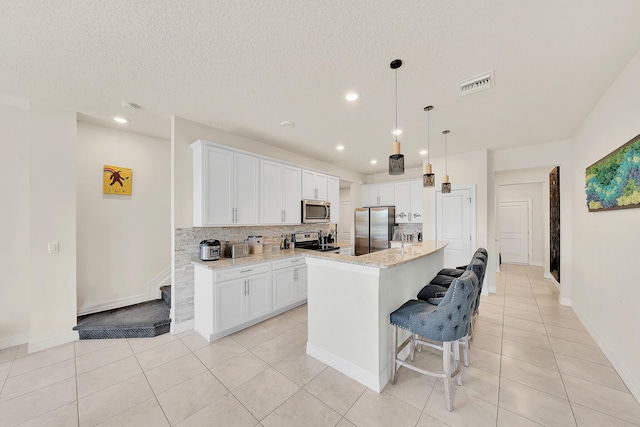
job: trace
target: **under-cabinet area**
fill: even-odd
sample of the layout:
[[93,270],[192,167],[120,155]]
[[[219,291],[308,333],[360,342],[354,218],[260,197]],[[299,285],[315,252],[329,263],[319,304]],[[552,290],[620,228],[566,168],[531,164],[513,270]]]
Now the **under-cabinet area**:
[[236,267],[218,268],[216,262],[206,262],[194,261],[194,329],[209,342],[274,316],[306,302],[307,296],[307,269],[304,256],[292,254],[279,254],[277,259],[270,261],[247,263]]

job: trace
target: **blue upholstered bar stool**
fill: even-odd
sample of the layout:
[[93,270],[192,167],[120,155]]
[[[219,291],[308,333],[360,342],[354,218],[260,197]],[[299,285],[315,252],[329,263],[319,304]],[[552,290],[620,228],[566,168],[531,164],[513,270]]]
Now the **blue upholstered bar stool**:
[[[391,382],[395,385],[397,365],[404,366],[420,373],[444,379],[445,391],[445,396],[448,411],[453,411],[451,392],[451,380],[460,376],[462,367],[458,365],[457,360],[451,367],[451,359],[452,349],[457,355],[458,341],[468,334],[473,310],[475,306],[476,289],[478,278],[474,272],[469,270],[454,280],[440,303],[436,306],[420,300],[411,300],[402,305],[399,309],[390,314],[390,322],[392,326],[392,351]],[[407,361],[398,358],[398,354],[406,345],[410,345],[410,358],[413,362],[415,344],[425,345],[443,351],[443,368],[442,372],[427,371]],[[410,336],[398,347],[398,327],[410,331]],[[442,346],[422,340],[423,338],[431,341],[442,342]]]
[[[470,327],[467,335],[460,339],[460,343],[463,349],[463,357],[464,365],[468,367],[469,365],[469,341],[472,340],[473,335],[474,319],[473,314],[479,305],[480,294],[482,285],[482,281],[484,277],[486,269],[486,264],[483,260],[487,257],[475,257],[467,267],[465,271],[472,271],[476,276],[478,278],[476,286],[476,294],[473,306]],[[427,298],[426,300],[429,304],[439,305],[443,298]],[[419,300],[424,300],[422,290],[417,296]]]

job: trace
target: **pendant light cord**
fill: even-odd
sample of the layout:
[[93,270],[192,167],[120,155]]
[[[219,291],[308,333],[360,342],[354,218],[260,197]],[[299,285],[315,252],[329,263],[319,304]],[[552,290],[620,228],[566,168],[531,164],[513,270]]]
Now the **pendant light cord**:
[[427,114],[428,120],[427,139],[427,164],[431,163],[430,162],[430,134],[429,136],[430,130],[430,112],[428,109]]
[[447,141],[447,134],[445,134],[445,175],[448,175],[448,158]]
[[395,136],[395,140],[397,143],[397,135],[398,125],[397,127],[398,121],[398,82],[397,67],[395,70],[395,127],[394,132]]

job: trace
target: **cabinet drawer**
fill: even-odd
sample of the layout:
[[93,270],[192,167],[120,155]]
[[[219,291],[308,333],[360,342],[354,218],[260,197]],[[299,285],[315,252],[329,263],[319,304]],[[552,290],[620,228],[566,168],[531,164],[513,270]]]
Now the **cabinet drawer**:
[[261,273],[268,273],[270,270],[270,265],[267,261],[266,263],[248,264],[241,267],[237,267],[215,271],[215,281],[223,281],[250,276]]
[[302,256],[294,258],[289,258],[273,261],[273,270],[295,266],[304,265],[305,263],[305,258]]

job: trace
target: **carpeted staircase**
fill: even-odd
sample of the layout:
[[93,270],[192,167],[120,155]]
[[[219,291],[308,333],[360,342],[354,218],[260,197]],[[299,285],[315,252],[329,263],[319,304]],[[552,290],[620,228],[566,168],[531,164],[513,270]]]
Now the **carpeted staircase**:
[[155,300],[120,308],[78,317],[78,324],[73,329],[79,331],[80,340],[89,339],[139,338],[157,336],[169,332],[170,324],[171,286],[160,287],[162,299]]

